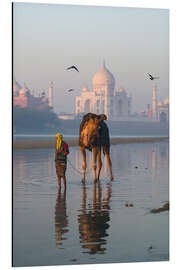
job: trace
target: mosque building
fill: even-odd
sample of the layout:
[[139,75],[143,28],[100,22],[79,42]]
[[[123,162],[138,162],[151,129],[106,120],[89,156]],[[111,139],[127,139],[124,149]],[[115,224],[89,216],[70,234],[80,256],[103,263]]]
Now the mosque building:
[[42,92],[38,97],[33,95],[30,89],[24,84],[24,87],[22,87],[14,78],[13,87],[13,106],[18,106],[22,108],[28,108],[42,110],[48,108],[53,108],[53,84],[51,80],[49,83],[49,98],[47,98],[45,92]]
[[123,117],[127,117],[131,115],[132,98],[128,95],[124,88],[120,88],[117,90],[115,90],[115,79],[113,75],[107,68],[104,61],[102,68],[94,75],[92,80],[93,90],[91,91],[86,87],[82,89],[82,92],[80,96],[76,96],[75,105],[75,114],[78,115],[84,114],[90,112],[97,114],[106,114],[108,120],[118,120]]

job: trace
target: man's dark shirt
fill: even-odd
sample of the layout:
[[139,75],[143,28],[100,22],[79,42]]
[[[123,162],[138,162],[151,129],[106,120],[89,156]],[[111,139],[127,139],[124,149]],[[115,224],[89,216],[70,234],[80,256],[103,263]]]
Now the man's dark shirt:
[[62,140],[61,148],[60,150],[56,150],[55,157],[55,161],[57,162],[61,162],[66,164],[67,162],[67,156],[69,153],[69,148],[67,143],[63,141]]

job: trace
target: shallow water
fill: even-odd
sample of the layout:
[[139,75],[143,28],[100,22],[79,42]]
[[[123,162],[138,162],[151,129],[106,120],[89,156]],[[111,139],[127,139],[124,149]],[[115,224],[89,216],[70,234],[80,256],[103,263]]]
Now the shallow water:
[[[157,214],[150,213],[151,208],[160,208],[169,198],[169,173],[168,169],[169,155],[168,142],[160,142],[156,143],[145,143],[116,145],[111,147],[111,156],[113,167],[114,180],[110,182],[108,168],[104,159],[100,182],[94,185],[91,173],[87,174],[86,184],[81,184],[81,177],[77,170],[81,170],[81,158],[78,147],[71,148],[67,172],[67,190],[65,195],[62,188],[61,195],[57,188],[57,181],[54,163],[54,150],[50,149],[32,150],[14,150],[13,160],[13,266],[28,266],[103,263],[149,261],[161,261],[169,259],[169,212],[164,212]],[[89,152],[87,157],[89,170],[91,162],[91,153]],[[72,167],[76,167],[76,172]]]
[[[57,134],[51,135],[53,134],[33,134],[15,134],[13,135],[13,139],[14,141],[21,140],[48,140],[54,140],[56,135]],[[140,136],[139,134],[129,135],[130,134],[118,135],[110,134],[110,137],[113,138],[131,138],[142,137],[140,138],[153,137],[151,138],[156,137],[154,138],[161,137],[167,137],[167,135],[161,135],[163,134],[155,135],[144,135]],[[79,135],[80,134],[65,134],[64,137],[65,139],[72,138],[78,139]]]

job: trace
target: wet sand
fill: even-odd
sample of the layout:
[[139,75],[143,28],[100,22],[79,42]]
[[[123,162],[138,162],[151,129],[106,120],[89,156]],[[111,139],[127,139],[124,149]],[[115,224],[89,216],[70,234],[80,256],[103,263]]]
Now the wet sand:
[[87,175],[85,183],[81,184],[81,175],[77,172],[81,170],[81,154],[78,147],[72,147],[68,159],[73,164],[67,163],[67,189],[64,194],[63,184],[60,193],[57,187],[57,178],[54,160],[54,148],[44,149],[14,150],[13,157],[13,266],[17,267],[57,265],[98,264],[128,262],[140,262],[165,261],[169,260],[169,211],[164,210],[168,208],[169,196],[169,142],[163,142],[120,144],[111,146],[111,156],[114,180],[109,180],[109,171],[106,160],[102,158],[103,165],[99,182],[94,183],[91,170],[92,160],[92,153],[87,150]]
[[[13,143],[13,148],[16,149],[32,149],[51,148],[55,148],[55,140],[51,139],[43,140],[38,139],[36,140],[26,139],[28,140],[14,140]],[[168,141],[169,139],[169,137],[118,137],[120,138],[116,137],[110,140],[112,145],[122,144],[137,143],[150,143],[155,142]],[[64,140],[68,143],[70,147],[78,146],[78,138],[68,138],[64,137]]]

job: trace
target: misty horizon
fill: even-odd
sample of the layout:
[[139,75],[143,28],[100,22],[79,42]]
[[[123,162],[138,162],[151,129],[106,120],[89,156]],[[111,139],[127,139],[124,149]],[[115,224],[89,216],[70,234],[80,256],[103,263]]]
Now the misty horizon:
[[[152,83],[157,85],[159,101],[163,101],[169,94],[169,11],[164,9],[127,8],[115,7],[82,6],[49,4],[13,3],[13,69],[16,80],[23,86],[24,82],[30,90],[34,90],[34,94],[45,91],[48,96],[49,81],[53,81],[54,85],[54,108],[55,112],[74,112],[75,108],[75,96],[80,94],[83,87],[87,86],[92,91],[92,79],[95,74],[102,66],[104,59],[108,70],[115,76],[115,90],[121,87],[125,88],[128,94],[132,96],[132,111],[139,111],[146,108],[148,104],[152,104]],[[67,71],[66,68],[72,65],[76,65],[80,72],[71,71]],[[161,78],[153,82],[149,80],[147,73]],[[71,88],[76,89],[71,94],[66,91]]]

